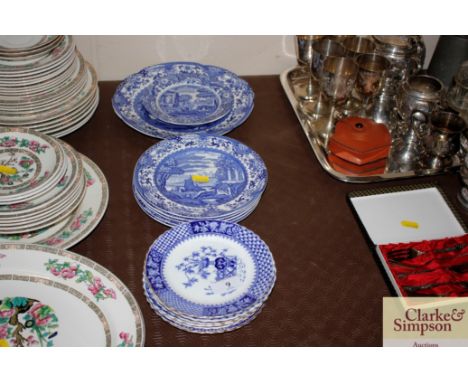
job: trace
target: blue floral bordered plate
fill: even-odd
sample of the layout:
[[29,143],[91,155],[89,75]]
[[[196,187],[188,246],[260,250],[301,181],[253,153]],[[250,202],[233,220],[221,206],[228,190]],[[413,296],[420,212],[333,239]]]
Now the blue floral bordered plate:
[[[249,84],[230,71],[218,67],[189,62],[173,62],[147,67],[137,73],[131,75],[119,84],[113,97],[112,104],[115,112],[124,122],[134,129],[144,134],[157,138],[163,139],[190,133],[204,132],[216,135],[226,134],[243,123],[248,117],[254,108],[254,94]],[[150,115],[144,106],[144,102],[150,100],[152,96],[152,89],[155,83],[164,83],[171,72],[183,76],[199,79],[200,83],[208,81],[213,84],[229,90],[233,99],[232,108],[225,116],[213,122],[194,126],[183,126],[166,123]]]
[[152,116],[160,121],[178,126],[194,126],[206,124],[219,120],[230,112],[233,106],[233,97],[230,89],[218,85],[209,81],[202,81],[199,83],[187,80],[180,80],[178,76],[174,76],[171,82],[161,84],[156,82],[151,93],[154,96],[143,99],[143,105]]
[[165,140],[154,145],[144,152],[136,163],[133,180],[133,187],[144,201],[155,210],[160,210],[181,217],[186,221],[219,217],[247,207],[262,195],[267,183],[267,169],[261,157],[247,146],[231,138],[202,134],[193,134]]
[[[144,201],[142,201],[138,194],[134,192],[135,199],[142,210],[153,219],[164,225],[171,227],[187,222],[187,219],[178,217],[175,217],[163,214],[161,211],[156,211],[151,207],[147,205]],[[225,215],[217,219],[219,219],[230,222],[234,222],[236,223],[241,221],[248,217],[255,209],[260,201],[258,200],[250,206],[244,210],[242,210],[240,214],[230,215]]]
[[153,291],[165,306],[182,314],[197,317],[216,317],[241,313],[265,298],[270,292],[276,276],[276,270],[273,257],[267,245],[254,233],[246,228],[236,224],[219,221],[196,221],[182,224],[167,231],[156,240],[149,249],[146,259],[144,273]]
[[272,290],[276,281],[276,274],[271,286],[270,291],[265,295],[263,300],[258,301],[250,306],[248,309],[238,312],[221,316],[207,317],[192,316],[183,314],[169,307],[164,306],[163,302],[160,301],[158,297],[154,292],[144,273],[143,278],[143,282],[144,292],[147,300],[156,311],[160,315],[172,321],[177,322],[187,327],[210,328],[221,328],[229,326],[242,321],[251,316],[261,309],[262,309]]
[[195,320],[191,322],[178,319],[176,315],[170,313],[153,299],[150,294],[151,292],[148,285],[144,285],[144,292],[148,302],[155,313],[156,313],[165,321],[173,326],[177,327],[177,328],[188,332],[200,334],[217,334],[232,331],[240,328],[248,324],[258,316],[265,305],[261,304],[260,305],[247,314],[237,319],[222,325],[196,325]]

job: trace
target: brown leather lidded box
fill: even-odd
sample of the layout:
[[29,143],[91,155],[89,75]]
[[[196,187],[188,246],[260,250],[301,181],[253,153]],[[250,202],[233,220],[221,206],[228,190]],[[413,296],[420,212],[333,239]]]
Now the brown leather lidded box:
[[370,119],[358,117],[348,117],[337,122],[334,134],[330,139],[328,148],[330,153],[328,157],[330,163],[335,170],[342,172],[345,170],[347,174],[364,175],[376,174],[384,172],[388,155],[391,147],[391,137],[389,132],[385,125],[377,123]]

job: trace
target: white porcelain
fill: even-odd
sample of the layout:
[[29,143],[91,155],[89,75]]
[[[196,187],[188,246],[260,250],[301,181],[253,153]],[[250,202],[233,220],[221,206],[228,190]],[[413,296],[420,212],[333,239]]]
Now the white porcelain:
[[[145,334],[143,317],[135,299],[126,286],[112,273],[92,260],[68,251],[37,245],[16,245],[2,244],[0,250],[0,283],[14,274],[15,278],[0,288],[0,300],[10,297],[22,297],[28,299],[38,299],[53,310],[58,324],[57,334],[51,338],[50,346],[143,346]],[[7,324],[4,330],[17,329],[22,333],[29,333],[14,324]],[[61,292],[40,286],[49,283],[62,290]],[[6,346],[14,345],[13,334],[8,334]],[[76,295],[82,302],[82,304],[68,296],[67,291]],[[3,307],[4,316],[11,314]],[[42,322],[46,328],[49,320]],[[24,277],[28,282],[17,280]],[[24,287],[25,283],[33,286]]]

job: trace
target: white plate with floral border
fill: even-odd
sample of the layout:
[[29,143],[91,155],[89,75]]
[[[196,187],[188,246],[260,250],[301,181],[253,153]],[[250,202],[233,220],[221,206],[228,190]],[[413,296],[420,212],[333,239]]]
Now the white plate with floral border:
[[0,128],[0,174],[0,204],[9,204],[24,201],[30,198],[34,195],[38,196],[46,192],[62,178],[66,170],[65,152],[61,145],[52,138],[44,134],[21,128]]
[[[17,334],[21,334],[25,339],[22,344],[34,346],[75,346],[75,343],[65,343],[69,337],[70,327],[65,326],[71,322],[62,308],[72,303],[68,299],[62,303],[59,296],[50,299],[46,293],[40,295],[32,288],[23,285],[34,282],[39,290],[45,285],[75,294],[87,308],[72,311],[78,318],[88,317],[89,329],[100,336],[98,345],[121,346],[144,346],[145,330],[143,316],[135,298],[125,285],[113,274],[105,268],[90,259],[62,249],[36,245],[25,245],[3,244],[0,247],[0,282],[6,282],[0,289],[0,344],[4,346],[18,346]],[[38,320],[31,320],[22,312],[30,303],[32,307],[39,296],[44,300],[39,302],[48,307],[44,313],[54,311],[56,316],[40,315]],[[43,326],[47,326],[52,320],[57,325],[52,333],[47,327],[45,339],[40,334]],[[91,310],[98,316],[103,313],[99,325],[92,315]],[[87,346],[96,345],[96,340],[90,340]],[[101,341],[103,332],[105,341]],[[81,327],[85,322],[80,322]],[[82,341],[77,345],[83,345]],[[61,323],[64,328],[60,329]],[[9,319],[15,317],[14,321]]]
[[61,142],[65,150],[67,163],[67,169],[65,174],[50,192],[37,198],[32,199],[24,202],[6,205],[0,205],[0,217],[5,218],[11,216],[31,215],[38,211],[49,209],[55,205],[67,195],[68,195],[74,190],[75,190],[83,177],[83,164],[80,156],[71,146],[64,142]]
[[58,46],[53,49],[48,55],[30,60],[24,60],[20,63],[18,62],[0,61],[0,78],[7,76],[10,78],[15,77],[20,77],[43,74],[47,73],[63,64],[75,51],[75,43],[70,35],[65,37]]
[[89,235],[96,227],[102,219],[108,206],[109,194],[109,190],[107,181],[102,171],[95,163],[85,156],[80,154],[83,163],[86,180],[86,190],[84,198],[77,210],[70,216],[58,223],[45,229],[18,234],[6,235],[0,235],[0,243],[6,243],[31,244],[35,243],[40,244],[67,249],[75,245]]

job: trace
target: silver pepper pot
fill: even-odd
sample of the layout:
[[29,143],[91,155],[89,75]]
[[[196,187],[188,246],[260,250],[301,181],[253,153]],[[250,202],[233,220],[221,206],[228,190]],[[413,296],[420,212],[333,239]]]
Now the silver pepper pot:
[[423,164],[427,154],[425,142],[425,138],[427,135],[427,119],[424,113],[419,111],[416,111],[412,113],[410,125],[405,134],[395,140],[390,156],[390,160],[389,171],[402,172],[415,171],[421,168]]

